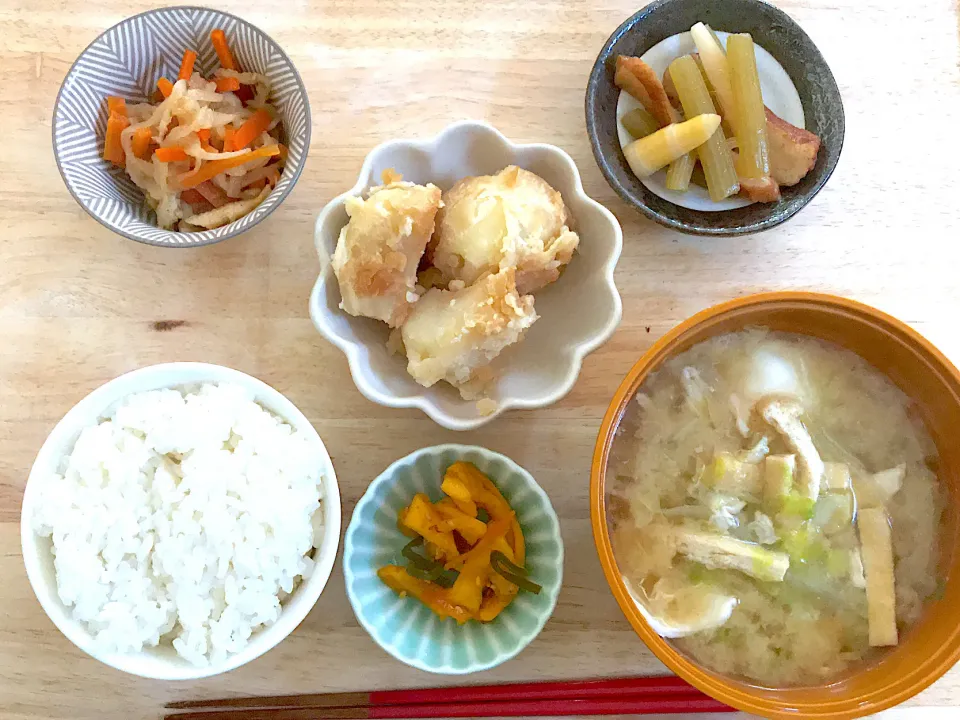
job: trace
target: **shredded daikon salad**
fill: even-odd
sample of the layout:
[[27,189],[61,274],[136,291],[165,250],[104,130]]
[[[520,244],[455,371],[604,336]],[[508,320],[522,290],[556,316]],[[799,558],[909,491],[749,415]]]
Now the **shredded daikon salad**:
[[238,69],[221,29],[210,34],[221,66],[209,80],[193,70],[197,55],[193,50],[186,51],[175,83],[161,77],[152,103],[126,103],[122,98],[108,97],[109,113],[103,155],[104,159],[124,169],[132,181],[143,190],[148,206],[155,211],[160,228],[181,231],[200,231],[230,224],[255,209],[274,189],[283,171],[287,152],[281,140],[281,119],[268,101],[272,89],[267,76]]

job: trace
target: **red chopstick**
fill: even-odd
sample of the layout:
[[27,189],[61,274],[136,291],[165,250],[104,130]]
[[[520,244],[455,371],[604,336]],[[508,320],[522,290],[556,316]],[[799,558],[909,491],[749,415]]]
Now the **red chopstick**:
[[677,676],[654,676],[605,679],[562,681],[419,689],[407,689],[383,691],[309,694],[268,697],[246,697],[217,700],[179,701],[166,704],[168,709],[220,708],[315,707],[340,707],[482,702],[502,700],[533,700],[545,698],[564,699],[603,698],[616,698],[626,695],[636,696],[651,695],[704,695]]
[[326,707],[292,707],[265,709],[247,708],[182,713],[165,716],[170,720],[293,720],[337,720],[410,719],[456,717],[524,717],[641,714],[671,714],[709,712],[729,712],[733,709],[705,695],[693,696],[627,696],[619,698],[585,699],[545,699],[520,701],[508,700],[485,702],[422,704],[336,708]]
[[169,720],[249,720],[254,717],[263,720],[299,720],[401,718],[539,716],[718,712],[727,712],[733,709],[707,696],[676,676],[564,681],[404,690],[315,694],[173,702],[166,706],[171,709],[189,709],[199,711],[168,715]]

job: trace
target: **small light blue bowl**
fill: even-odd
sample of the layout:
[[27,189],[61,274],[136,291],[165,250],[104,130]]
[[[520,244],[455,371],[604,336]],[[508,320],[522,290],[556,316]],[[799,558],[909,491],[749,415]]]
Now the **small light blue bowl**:
[[[343,563],[348,598],[360,623],[383,649],[404,663],[425,671],[444,674],[466,674],[489,669],[514,657],[536,637],[554,610],[562,581],[563,547],[557,516],[545,492],[527,471],[505,456],[480,447],[450,444],[420,449],[389,466],[369,487],[355,508],[345,537]],[[445,469],[456,461],[471,462],[495,483],[516,513],[526,540],[528,577],[543,588],[539,595],[523,592],[491,623],[469,622],[460,627],[453,619],[441,620],[415,598],[400,598],[377,578],[377,569],[387,564],[402,564],[401,550],[409,540],[397,530],[397,515],[419,491],[436,500],[442,496],[440,487]]]

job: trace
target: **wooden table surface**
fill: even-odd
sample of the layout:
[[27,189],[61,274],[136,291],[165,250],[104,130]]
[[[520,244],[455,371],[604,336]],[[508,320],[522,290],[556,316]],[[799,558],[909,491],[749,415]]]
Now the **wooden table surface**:
[[[447,441],[478,443],[504,453],[530,469],[550,495],[560,518],[568,557],[559,605],[542,634],[515,660],[469,680],[474,682],[663,672],[663,668],[633,633],[605,584],[591,538],[587,499],[590,456],[602,412],[624,373],[653,340],[690,314],[719,301],[762,290],[798,288],[834,292],[872,304],[907,321],[959,362],[960,176],[956,136],[960,105],[956,0],[783,0],[779,4],[807,30],[832,68],[844,98],[848,133],[839,166],[826,188],[793,221],[760,235],[716,240],[687,237],[662,229],[625,206],[607,186],[593,160],[584,128],[583,93],[590,68],[607,35],[639,6],[635,0],[297,0],[283,4],[236,0],[227,8],[260,26],[289,52],[309,90],[314,122],[313,144],[304,174],[283,207],[251,232],[218,245],[190,250],[157,249],[116,237],[87,216],[64,189],[51,152],[51,115],[55,95],[72,61],[103,29],[152,4],[141,0],[0,0],[0,336],[0,719],[152,719],[166,700],[233,693],[273,693],[421,686],[453,681],[409,669],[381,651],[354,620],[338,567],[316,607],[296,632],[267,655],[225,676],[198,682],[167,684],[126,676],[87,657],[63,637],[46,617],[28,585],[19,550],[20,499],[35,452],[58,419],[85,394],[124,371],[164,361],[198,360],[227,365],[257,376],[285,393],[315,424],[337,464],[346,521],[368,482],[392,461],[422,446]],[[543,410],[509,413],[482,430],[461,434],[445,431],[419,412],[374,406],[354,388],[343,356],[314,330],[306,304],[318,267],[312,244],[313,218],[329,199],[352,185],[365,154],[390,137],[430,135],[461,118],[487,119],[513,140],[555,143],[574,156],[588,193],[612,209],[624,227],[624,249],[616,276],[624,304],[623,322],[613,339],[587,359],[576,387],[561,403]],[[889,718],[952,717],[960,700],[959,667]],[[158,330],[157,321],[176,321],[172,330]]]

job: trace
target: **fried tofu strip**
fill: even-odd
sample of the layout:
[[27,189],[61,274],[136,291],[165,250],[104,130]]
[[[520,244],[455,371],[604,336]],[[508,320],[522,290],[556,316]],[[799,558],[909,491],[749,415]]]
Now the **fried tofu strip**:
[[621,89],[637,99],[662,127],[683,121],[681,115],[671,103],[655,71],[640,58],[621,55],[617,57],[615,79],[615,84]]
[[797,456],[800,471],[797,484],[797,490],[803,496],[815,501],[819,494],[821,481],[824,473],[824,464],[811,439],[810,435],[799,418],[802,413],[802,407],[796,401],[775,397],[760,400],[757,405],[758,411],[765,421],[777,430]]
[[790,563],[788,555],[782,552],[772,551],[744,541],[720,535],[683,529],[678,529],[675,536],[678,552],[689,559],[714,569],[734,569],[768,583],[782,581]]
[[890,525],[885,511],[880,508],[865,508],[858,513],[858,527],[862,548],[862,561],[865,574],[868,609],[869,640],[870,646],[889,646],[898,644],[898,632],[896,623],[894,563]]

